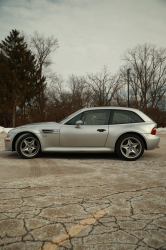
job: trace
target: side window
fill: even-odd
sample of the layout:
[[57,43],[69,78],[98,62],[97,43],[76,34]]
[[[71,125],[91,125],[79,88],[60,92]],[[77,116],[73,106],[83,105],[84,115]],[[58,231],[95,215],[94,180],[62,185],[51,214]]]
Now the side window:
[[110,110],[106,109],[107,110],[93,110],[84,112],[82,119],[83,123],[83,125],[108,125],[110,113]]
[[113,121],[112,119],[112,124],[120,124],[131,123],[135,123],[144,122],[140,116],[139,116],[135,113],[130,111],[122,110],[114,110]]
[[80,113],[80,114],[76,116],[70,120],[66,123],[64,124],[67,125],[75,125],[77,121],[81,120],[81,117],[83,113]]

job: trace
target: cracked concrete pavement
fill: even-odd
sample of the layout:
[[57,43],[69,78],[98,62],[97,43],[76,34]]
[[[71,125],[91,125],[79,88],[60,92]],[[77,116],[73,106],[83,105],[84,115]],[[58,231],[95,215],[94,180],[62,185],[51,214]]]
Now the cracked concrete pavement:
[[[64,250],[68,249],[79,250],[105,250],[109,249],[118,250],[135,250],[158,249],[162,250],[166,249],[166,134],[159,134],[161,139],[160,147],[152,151],[145,151],[143,157],[135,162],[127,162],[123,161],[115,154],[44,154],[39,158],[28,160],[23,160],[15,153],[3,151],[4,147],[3,139],[6,134],[0,134],[0,250],[37,250],[43,247],[47,243],[65,232],[70,236],[69,239],[55,249]],[[97,211],[102,210],[106,211],[100,218],[96,219],[93,223],[86,226],[73,237],[69,235],[70,230],[74,226]]]

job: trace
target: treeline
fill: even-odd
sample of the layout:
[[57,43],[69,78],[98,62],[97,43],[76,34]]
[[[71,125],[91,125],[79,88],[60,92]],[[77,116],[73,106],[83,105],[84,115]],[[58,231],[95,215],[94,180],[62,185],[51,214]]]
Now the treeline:
[[63,80],[62,76],[58,75],[51,71],[52,60],[51,56],[58,47],[58,40],[53,37],[46,37],[36,32],[31,37],[27,37],[16,30],[12,30],[7,38],[0,43],[0,125],[6,127],[13,127],[28,123],[50,121],[58,121],[78,110],[85,107],[98,106],[127,106],[127,69],[130,69],[130,107],[140,109],[154,120],[160,126],[166,126],[166,50],[162,48],[158,49],[153,45],[149,44],[138,45],[134,48],[125,52],[122,58],[124,63],[116,74],[112,75],[105,65],[100,72],[95,74],[91,73],[81,77],[74,75],[69,76],[67,80]]

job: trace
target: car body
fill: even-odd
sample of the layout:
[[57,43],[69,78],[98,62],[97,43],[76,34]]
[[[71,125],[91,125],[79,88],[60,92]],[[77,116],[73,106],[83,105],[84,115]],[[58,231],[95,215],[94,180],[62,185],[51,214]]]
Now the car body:
[[158,125],[142,112],[136,109],[117,107],[91,107],[89,108],[82,109],[69,116],[60,122],[49,122],[29,124],[12,129],[4,140],[5,142],[5,150],[10,151],[16,151],[23,158],[33,158],[39,155],[40,152],[105,152],[109,153],[116,151],[123,160],[136,160],[143,154],[144,150],[153,150],[158,146],[160,139],[156,134],[155,127]]

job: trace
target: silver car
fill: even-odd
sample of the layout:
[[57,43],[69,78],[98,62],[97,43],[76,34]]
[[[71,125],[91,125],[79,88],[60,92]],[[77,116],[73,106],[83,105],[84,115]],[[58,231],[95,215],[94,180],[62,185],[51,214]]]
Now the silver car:
[[59,122],[52,122],[36,123],[18,127],[10,130],[6,138],[4,139],[5,143],[5,150],[10,151],[17,151],[18,155],[24,158],[33,158],[39,156],[40,152],[79,152],[88,153],[92,152],[99,153],[105,153],[117,152],[118,154],[123,160],[132,161],[136,160],[142,156],[145,150],[153,150],[158,146],[160,139],[156,134],[156,128],[157,124],[146,115],[137,109],[114,107],[94,107],[92,108],[88,108],[82,109],[76,112]]

